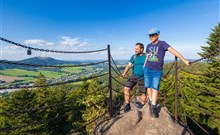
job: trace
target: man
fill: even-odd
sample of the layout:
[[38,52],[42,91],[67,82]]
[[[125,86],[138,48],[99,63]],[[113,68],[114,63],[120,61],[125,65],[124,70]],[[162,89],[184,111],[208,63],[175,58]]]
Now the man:
[[152,28],[149,32],[148,34],[151,41],[151,43],[147,45],[146,50],[146,60],[144,66],[144,75],[145,87],[149,89],[147,89],[149,100],[150,110],[150,114],[154,117],[158,118],[158,111],[157,113],[156,103],[158,98],[160,83],[162,75],[162,71],[164,62],[164,57],[167,50],[177,57],[181,59],[186,65],[189,65],[189,61],[185,59],[182,55],[175,50],[169,45],[164,41],[160,41],[159,38],[160,32],[158,29],[154,28]]
[[146,99],[146,89],[144,86],[144,74],[143,67],[146,57],[145,53],[143,53],[144,49],[144,45],[141,43],[136,43],[135,48],[135,54],[130,58],[129,62],[124,71],[122,75],[122,77],[125,77],[127,74],[130,68],[133,68],[133,72],[131,76],[129,78],[125,84],[124,91],[125,104],[124,107],[124,112],[128,112],[130,109],[130,91],[137,83],[139,87],[139,92],[142,93],[141,101],[141,105],[138,107],[142,108],[144,106]]

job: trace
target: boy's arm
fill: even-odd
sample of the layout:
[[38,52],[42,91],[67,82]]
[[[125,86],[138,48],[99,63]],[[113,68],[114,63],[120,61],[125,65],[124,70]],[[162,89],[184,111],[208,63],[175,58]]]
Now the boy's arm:
[[174,55],[182,60],[186,65],[190,65],[190,61],[186,60],[181,54],[171,47],[169,47],[168,50],[170,52]]
[[148,57],[148,55],[150,54],[146,53],[146,58],[144,63],[143,68],[145,67]]
[[125,77],[132,65],[133,64],[129,62],[124,71],[122,75],[121,76],[121,77]]

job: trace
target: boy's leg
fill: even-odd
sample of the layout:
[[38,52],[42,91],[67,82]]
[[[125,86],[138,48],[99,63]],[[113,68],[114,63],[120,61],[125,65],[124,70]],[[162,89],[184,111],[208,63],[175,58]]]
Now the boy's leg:
[[152,91],[152,104],[155,105],[156,105],[157,99],[158,99],[159,91],[154,89]]
[[150,103],[151,101],[152,103],[152,88],[148,88],[147,90]]
[[160,83],[162,74],[162,70],[160,71],[154,71],[152,75],[152,79],[153,77],[152,82],[153,82],[152,85],[153,88],[152,93],[152,108],[151,106],[152,110],[152,115],[153,117],[157,117],[159,116],[158,113],[156,106],[157,101],[159,92]]
[[153,100],[152,99],[152,75],[151,70],[145,67],[144,70],[144,84],[146,89],[147,87],[147,90],[149,101]]

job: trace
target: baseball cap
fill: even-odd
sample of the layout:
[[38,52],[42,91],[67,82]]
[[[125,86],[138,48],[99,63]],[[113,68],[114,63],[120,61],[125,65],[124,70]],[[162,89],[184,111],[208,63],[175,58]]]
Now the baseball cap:
[[156,34],[160,34],[160,31],[156,28],[151,28],[148,33],[148,35]]

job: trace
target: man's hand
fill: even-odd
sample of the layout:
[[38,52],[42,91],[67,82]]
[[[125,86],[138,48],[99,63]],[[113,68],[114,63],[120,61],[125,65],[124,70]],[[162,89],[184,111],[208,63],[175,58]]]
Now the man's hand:
[[121,78],[125,78],[126,74],[124,73],[119,77]]

